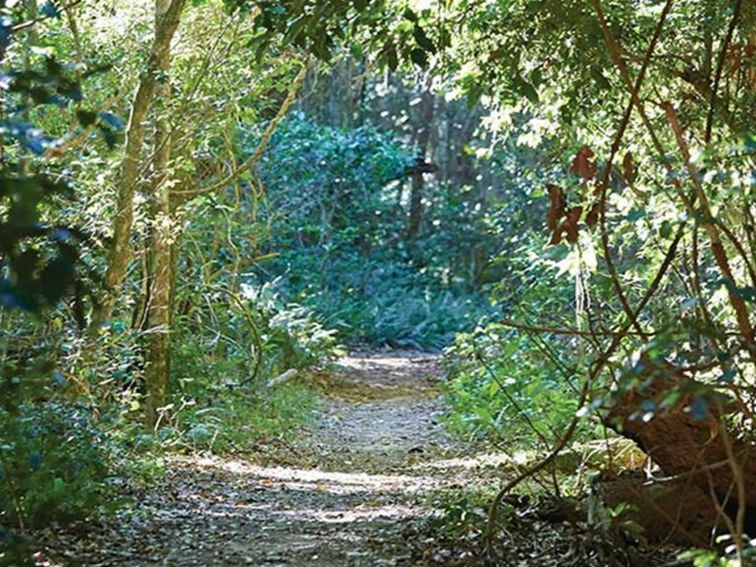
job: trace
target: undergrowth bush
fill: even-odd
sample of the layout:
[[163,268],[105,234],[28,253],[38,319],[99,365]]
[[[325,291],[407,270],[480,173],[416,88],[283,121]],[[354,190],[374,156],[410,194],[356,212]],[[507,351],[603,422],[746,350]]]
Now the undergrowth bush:
[[532,337],[514,332],[495,322],[472,333],[460,334],[452,347],[447,350],[447,367],[450,377],[444,388],[446,400],[451,409],[445,417],[446,426],[455,433],[474,439],[488,438],[531,447],[539,442],[539,437],[554,438],[554,432],[563,431],[577,411],[577,396],[565,379],[557,361],[551,360],[540,352]]
[[[533,311],[540,310],[550,313],[556,321],[575,317],[574,284],[569,277],[554,278],[554,272],[568,271],[572,258],[567,247],[552,247],[544,251],[538,249],[544,244],[539,235],[509,241],[517,247],[499,254],[492,264],[495,270],[506,273],[507,277],[491,287],[491,297],[499,313],[498,320],[481,321],[474,331],[459,334],[446,352],[445,365],[450,379],[444,385],[446,400],[450,408],[445,418],[446,425],[451,431],[469,438],[502,441],[531,449],[556,439],[572,420],[577,410],[579,376],[575,372],[580,366],[580,348],[574,337],[548,336],[508,326],[502,319],[527,320]],[[592,425],[582,422],[576,433],[578,437]]]
[[164,428],[158,432],[158,441],[166,447],[182,450],[208,450],[216,452],[243,451],[274,440],[289,439],[300,431],[303,426],[311,422],[319,403],[314,392],[297,383],[283,384],[270,389],[259,383],[240,384],[236,381],[229,383],[228,379],[238,375],[238,370],[233,362],[223,361],[210,362],[197,355],[192,349],[186,349],[175,358],[182,371],[174,392],[170,419]]
[[179,432],[174,439],[176,444],[193,449],[204,449],[219,452],[234,450],[247,450],[272,441],[290,439],[300,431],[303,426],[312,422],[318,402],[314,392],[297,385],[283,385],[271,391],[218,392],[214,399],[205,399],[206,405],[200,409],[188,407],[176,415],[176,428]]
[[280,279],[259,286],[242,285],[242,297],[256,312],[260,327],[264,370],[263,375],[271,376],[289,369],[302,369],[318,364],[341,351],[336,339],[336,331],[329,327],[328,323],[322,321],[311,307],[288,302],[281,290]]
[[[257,286],[243,283],[238,293],[212,292],[205,297],[205,309],[195,313],[196,319],[184,321],[179,337],[174,343],[172,362],[172,382],[174,386],[171,403],[166,410],[167,427],[158,433],[163,444],[170,447],[219,451],[242,450],[268,440],[289,437],[310,421],[316,406],[316,395],[297,383],[288,383],[272,388],[267,387],[268,382],[283,372],[290,370],[304,371],[339,352],[334,333],[319,322],[310,308],[284,302],[276,281]],[[198,324],[210,321],[212,326]]]
[[[436,491],[430,494],[429,504],[433,509],[433,514],[429,517],[428,524],[434,535],[445,541],[460,543],[476,542],[480,540],[486,525],[490,504],[494,497],[496,492],[493,487],[488,486],[480,488],[453,488]],[[507,504],[503,506],[497,519],[503,524],[512,511],[512,507]]]
[[438,348],[448,345],[456,332],[471,329],[479,318],[489,310],[486,295],[475,292],[469,262],[475,248],[488,240],[479,219],[468,219],[459,193],[464,190],[437,187],[429,177],[422,232],[410,238],[407,234],[407,171],[414,163],[413,150],[403,147],[391,136],[368,126],[346,129],[323,126],[296,112],[278,128],[260,165],[260,177],[269,200],[261,212],[269,226],[271,238],[266,246],[271,258],[253,268],[260,282],[276,281],[287,299],[310,308],[326,327],[337,330],[339,338],[347,342],[417,348]]
[[412,272],[412,267],[395,262],[360,261],[348,258],[333,261],[332,267],[340,276],[332,278],[329,287],[321,288],[313,283],[296,295],[297,300],[309,306],[322,320],[325,325],[338,331],[339,337],[350,343],[387,345],[395,347],[440,349],[452,342],[456,332],[474,327],[480,319],[492,312],[484,295],[443,287],[423,276]]
[[8,530],[16,528],[37,528],[55,522],[62,523],[96,516],[107,507],[109,492],[107,481],[113,475],[113,452],[105,431],[98,426],[89,408],[49,401],[41,403],[24,402],[11,411],[0,409],[0,525]]

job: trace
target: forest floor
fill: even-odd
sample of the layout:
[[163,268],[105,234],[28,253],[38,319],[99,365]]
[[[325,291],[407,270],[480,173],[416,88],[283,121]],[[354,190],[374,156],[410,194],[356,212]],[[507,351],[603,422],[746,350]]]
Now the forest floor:
[[[292,442],[268,444],[226,456],[195,454],[167,457],[165,473],[156,484],[134,490],[134,503],[99,523],[82,522],[64,531],[54,530],[46,534],[44,551],[37,555],[37,565],[55,566],[306,566],[323,567],[481,565],[471,533],[463,531],[441,532],[433,521],[438,502],[454,494],[463,495],[455,514],[478,513],[474,522],[465,522],[480,529],[485,522],[485,509],[464,505],[464,494],[485,493],[513,475],[519,464],[504,452],[485,453],[448,436],[438,420],[444,410],[439,388],[442,375],[436,355],[408,351],[354,355],[340,359],[334,367],[306,378],[322,392],[323,402],[315,423]],[[671,556],[666,552],[628,548],[597,538],[596,528],[553,509],[537,498],[515,497],[509,503],[511,516],[499,539],[499,564],[516,567],[605,567],[609,565],[660,565]]]
[[315,375],[312,380],[323,392],[324,402],[316,424],[293,443],[240,457],[186,456],[169,458],[166,473],[159,483],[137,496],[137,503],[101,525],[57,535],[47,552],[68,565],[204,565],[261,565],[361,566],[437,564],[464,565],[474,562],[470,552],[451,551],[433,543],[424,528],[429,513],[428,500],[433,491],[446,487],[461,487],[481,480],[483,468],[495,474],[502,456],[471,456],[470,449],[448,438],[438,420],[443,408],[437,387],[440,377],[436,356],[422,353],[388,353],[345,357],[331,370]]

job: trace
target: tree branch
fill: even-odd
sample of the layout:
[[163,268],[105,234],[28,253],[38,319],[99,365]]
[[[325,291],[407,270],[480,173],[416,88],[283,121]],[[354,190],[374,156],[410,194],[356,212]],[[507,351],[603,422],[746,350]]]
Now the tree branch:
[[184,199],[190,199],[197,196],[219,192],[238,179],[247,171],[253,168],[262,157],[272,136],[278,125],[286,115],[296,99],[297,94],[305,78],[309,62],[303,61],[299,72],[290,86],[288,94],[278,111],[275,117],[271,120],[263,134],[260,141],[251,156],[224,178],[210,186],[191,190],[172,192],[174,196]]
[[[638,94],[645,78],[646,72],[659,39],[665,22],[673,4],[673,0],[667,0],[656,26],[631,92],[631,98],[626,108],[612,144],[609,158],[603,172],[599,187],[601,192],[598,205],[599,209],[601,238],[602,247],[613,285],[623,307],[625,313],[632,325],[643,338],[646,334],[635,317],[633,311],[622,289],[618,273],[611,254],[608,232],[606,224],[606,203],[609,183],[613,166],[613,162],[630,121],[633,107],[639,98]],[[608,28],[603,13],[600,0],[593,0],[593,4],[603,29]]]
[[732,40],[733,34],[739,19],[742,6],[742,0],[735,0],[733,12],[719,56],[713,84],[711,90],[709,101],[709,108],[706,121],[705,142],[707,145],[711,140],[712,130],[716,96],[719,86],[728,48]]

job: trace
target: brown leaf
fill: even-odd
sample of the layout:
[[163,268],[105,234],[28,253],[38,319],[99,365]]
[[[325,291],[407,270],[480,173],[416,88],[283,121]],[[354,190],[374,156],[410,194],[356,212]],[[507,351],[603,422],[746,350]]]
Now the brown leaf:
[[590,228],[592,228],[598,223],[600,211],[600,203],[596,202],[591,208],[588,213],[586,217],[586,225]]
[[596,163],[592,159],[595,153],[587,146],[583,146],[577,153],[572,164],[571,171],[586,180],[594,179],[597,169]]
[[567,210],[566,217],[562,224],[562,228],[566,233],[568,242],[573,244],[577,243],[579,235],[579,221],[583,211],[583,207],[577,206]]
[[548,213],[548,226],[552,231],[557,229],[559,219],[565,214],[566,200],[564,193],[561,187],[551,184],[547,184],[548,195],[550,200],[550,205]]
[[623,175],[626,181],[629,185],[633,185],[636,175],[636,168],[634,164],[632,152],[628,151],[625,155],[623,161]]

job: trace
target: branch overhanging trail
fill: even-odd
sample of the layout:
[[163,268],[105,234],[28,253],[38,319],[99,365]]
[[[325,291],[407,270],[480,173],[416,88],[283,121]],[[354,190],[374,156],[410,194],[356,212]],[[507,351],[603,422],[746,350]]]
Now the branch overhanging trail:
[[[655,293],[672,262],[683,233],[683,225],[681,225],[656,276],[635,310],[628,305],[628,319],[609,345],[596,359],[580,392],[577,406],[582,409],[585,405],[594,382],[608,363],[625,336],[625,332],[632,327],[637,327],[641,334],[645,334],[637,322],[637,318]],[[574,433],[581,418],[580,411],[573,418],[559,441],[546,457],[534,465],[526,469],[503,487],[496,495],[490,506],[484,542],[489,562],[494,558],[494,539],[498,518],[498,510],[506,494],[526,479],[548,467],[551,463],[568,444]],[[642,84],[642,79],[650,62],[663,28],[673,4],[674,0],[667,0],[655,27],[654,34],[648,46],[640,72],[633,91],[637,95]],[[633,96],[625,111],[613,145],[612,157],[616,152],[627,127],[634,102]],[[611,158],[604,176],[608,182]],[[594,0],[594,4],[600,6],[599,0]],[[602,201],[605,201],[605,187]],[[603,207],[600,215],[604,216]]]

